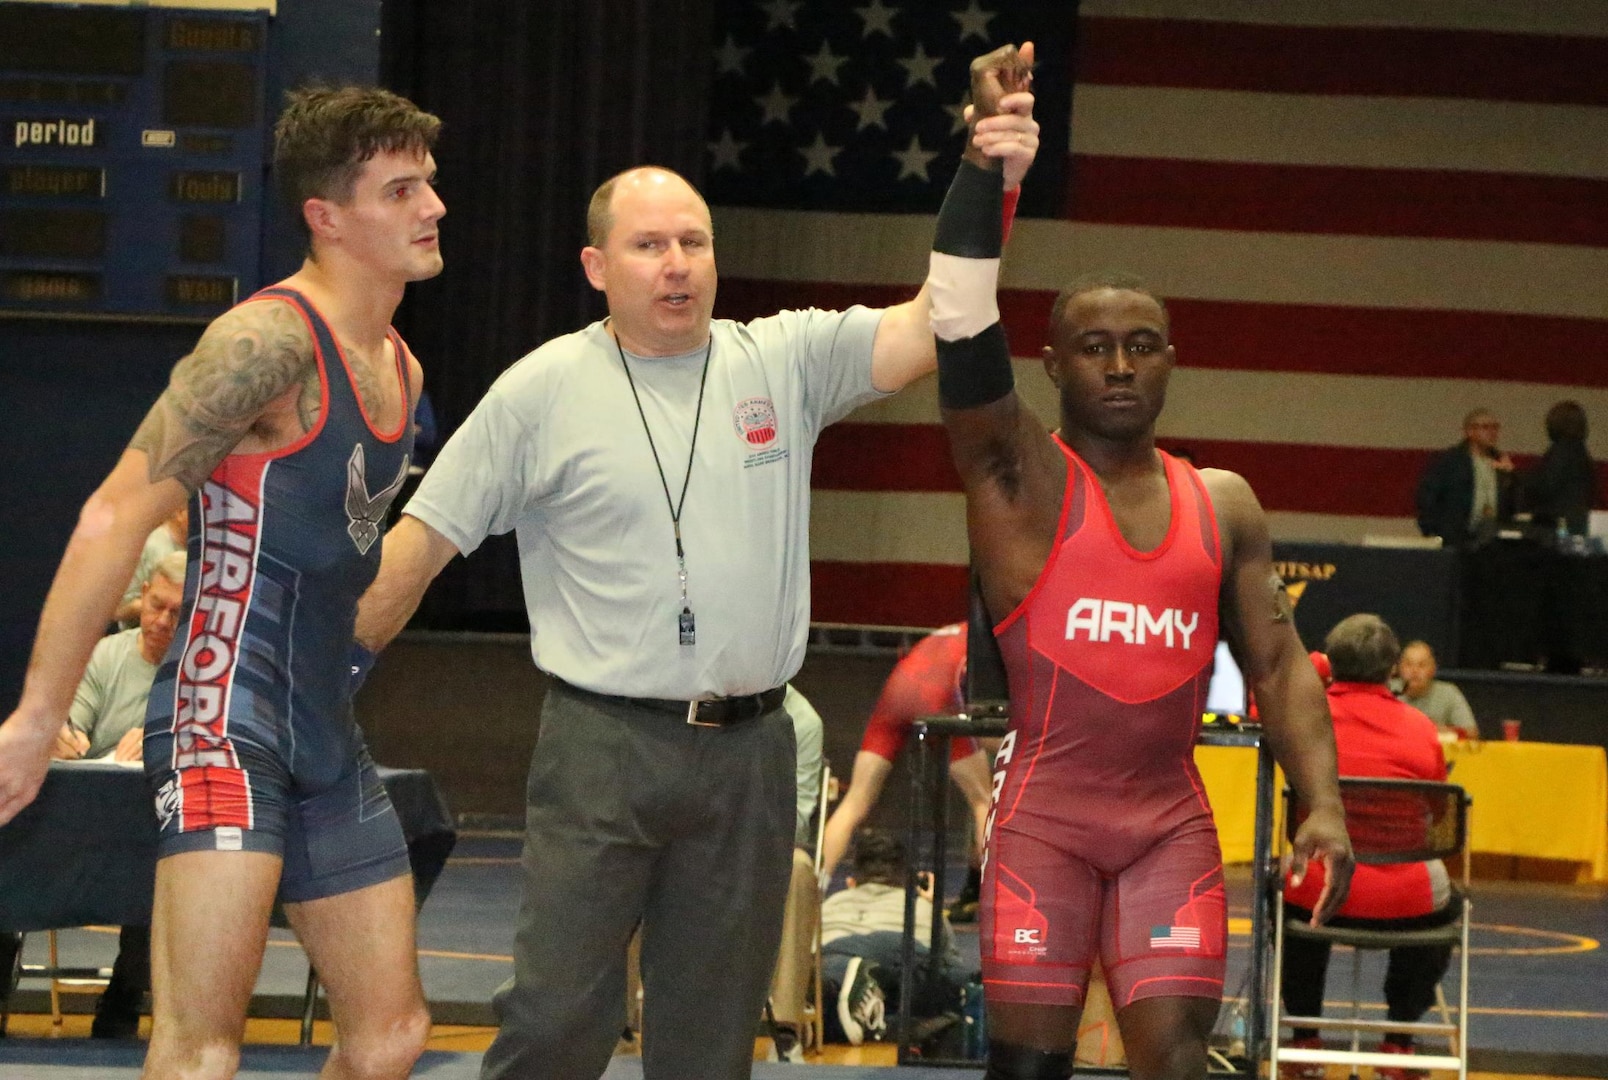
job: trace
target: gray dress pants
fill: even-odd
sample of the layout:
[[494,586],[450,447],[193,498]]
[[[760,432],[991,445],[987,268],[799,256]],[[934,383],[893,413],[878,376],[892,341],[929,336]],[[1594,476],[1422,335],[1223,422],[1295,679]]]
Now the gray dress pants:
[[623,1029],[627,944],[639,920],[642,924],[643,1061],[646,1080],[739,1080],[750,1076],[754,1039],[779,944],[790,866],[795,807],[795,750],[792,723],[783,709],[721,729],[691,726],[678,716],[575,690],[555,680],[546,700],[528,784],[523,894],[516,938],[514,976],[493,998],[501,1030],[483,1059],[482,1080],[598,1080]]

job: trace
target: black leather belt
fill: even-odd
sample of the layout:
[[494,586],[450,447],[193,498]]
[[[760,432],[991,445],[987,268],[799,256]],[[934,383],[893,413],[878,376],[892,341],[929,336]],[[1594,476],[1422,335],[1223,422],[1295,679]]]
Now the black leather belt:
[[597,693],[565,683],[565,687],[578,693],[601,698],[626,705],[684,717],[686,723],[694,726],[717,727],[729,726],[757,718],[780,707],[785,697],[785,685],[754,694],[693,701],[670,699],[642,698]]

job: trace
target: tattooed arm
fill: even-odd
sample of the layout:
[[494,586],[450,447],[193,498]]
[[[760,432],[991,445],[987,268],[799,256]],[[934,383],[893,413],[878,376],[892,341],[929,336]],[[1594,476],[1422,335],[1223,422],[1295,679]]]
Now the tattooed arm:
[[1299,880],[1312,858],[1326,865],[1326,887],[1314,912],[1314,923],[1328,919],[1344,900],[1352,871],[1352,855],[1339,794],[1335,745],[1325,692],[1295,629],[1291,599],[1272,565],[1272,552],[1265,514],[1248,484],[1238,475],[1218,470],[1203,471],[1217,513],[1224,555],[1220,624],[1254,691],[1264,731],[1275,757],[1309,814],[1292,843],[1292,871]]
[[[147,534],[184,503],[221,461],[245,439],[278,446],[317,421],[318,399],[312,347],[300,317],[283,302],[256,302],[226,312],[207,329],[194,351],[176,366],[168,386],[113,469],[83,507],[44,605],[19,705],[0,728],[0,825],[34,798],[48,765],[49,753],[90,654],[131,575]],[[305,393],[311,376],[314,392]]]

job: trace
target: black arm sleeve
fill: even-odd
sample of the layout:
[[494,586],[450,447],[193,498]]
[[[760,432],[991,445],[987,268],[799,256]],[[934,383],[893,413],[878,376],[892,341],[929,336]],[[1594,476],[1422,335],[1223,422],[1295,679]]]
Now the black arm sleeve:
[[976,408],[1001,399],[1015,388],[1008,343],[1002,325],[997,322],[974,337],[953,341],[936,340],[940,407],[950,409]]
[[[1003,178],[1000,172],[983,169],[963,159],[940,210],[934,238],[934,253],[964,258],[998,259],[1002,249]],[[973,337],[950,341],[936,340],[940,404],[942,408],[961,409],[980,407],[1005,397],[1015,388],[1009,349],[1002,325],[998,321]]]

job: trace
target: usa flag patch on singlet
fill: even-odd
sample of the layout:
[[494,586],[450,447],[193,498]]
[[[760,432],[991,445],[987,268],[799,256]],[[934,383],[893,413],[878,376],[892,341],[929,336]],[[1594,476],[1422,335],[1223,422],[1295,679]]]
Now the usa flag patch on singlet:
[[1201,945],[1201,932],[1199,927],[1177,926],[1152,926],[1149,942],[1152,949],[1199,949]]

